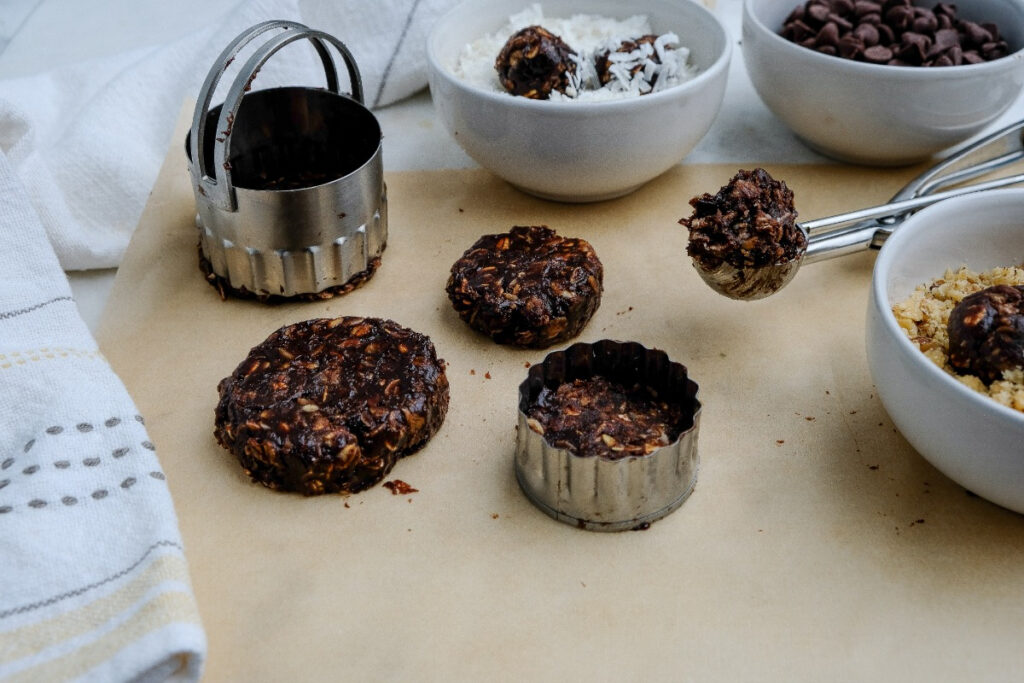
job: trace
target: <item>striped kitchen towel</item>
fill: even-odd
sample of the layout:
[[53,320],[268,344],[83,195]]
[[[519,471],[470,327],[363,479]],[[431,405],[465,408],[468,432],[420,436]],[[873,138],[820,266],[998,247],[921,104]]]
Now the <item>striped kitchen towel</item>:
[[0,152],[0,253],[6,255],[0,273],[0,681],[133,681],[198,680],[206,647],[171,498],[153,443],[149,442],[142,417],[79,317],[66,280],[40,221],[4,155]]

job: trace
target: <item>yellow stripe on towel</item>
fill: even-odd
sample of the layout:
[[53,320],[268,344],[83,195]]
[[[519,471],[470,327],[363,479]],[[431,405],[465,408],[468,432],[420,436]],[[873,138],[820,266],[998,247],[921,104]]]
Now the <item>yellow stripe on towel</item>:
[[19,351],[8,351],[0,354],[0,369],[7,369],[33,362],[37,362],[45,360],[54,360],[64,358],[70,358],[103,359],[101,351],[67,347],[44,348]]
[[56,659],[45,662],[20,672],[6,680],[10,683],[36,683],[40,681],[65,680],[82,676],[132,643],[137,641],[145,635],[175,623],[186,623],[200,626],[194,599],[190,593],[182,591],[160,593],[124,623],[101,637]]
[[0,650],[0,664],[7,664],[29,656],[53,644],[82,635],[101,626],[117,615],[125,611],[142,599],[146,591],[165,581],[179,581],[187,586],[189,581],[185,559],[177,554],[166,554],[158,557],[138,576],[118,590],[79,608],[42,621],[7,632],[0,630],[3,639],[12,645]]

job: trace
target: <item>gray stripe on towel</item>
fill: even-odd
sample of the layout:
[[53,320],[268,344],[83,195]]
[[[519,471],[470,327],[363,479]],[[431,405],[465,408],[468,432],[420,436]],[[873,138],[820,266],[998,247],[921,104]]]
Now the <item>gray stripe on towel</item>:
[[36,602],[0,611],[0,620],[22,614],[53,605],[64,600],[82,595],[119,579],[131,573],[143,564],[147,557],[157,549],[163,547],[174,547],[183,552],[183,547],[180,543],[169,540],[164,540],[154,543],[145,550],[141,557],[129,566],[103,579],[64,593]]
[[414,0],[411,8],[406,18],[405,22],[394,50],[391,55],[382,75],[380,85],[371,108],[377,108],[379,105],[395,60],[403,45],[416,11],[420,3],[420,0]]
[[16,317],[24,314],[29,313],[55,303],[63,301],[73,301],[72,296],[61,296],[23,308],[4,312],[0,312],[0,320],[3,320]]

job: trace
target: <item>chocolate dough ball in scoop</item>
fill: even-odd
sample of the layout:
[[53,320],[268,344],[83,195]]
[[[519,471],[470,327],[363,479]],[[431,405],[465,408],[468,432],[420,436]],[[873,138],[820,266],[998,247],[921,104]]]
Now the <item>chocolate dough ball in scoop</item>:
[[792,191],[781,181],[774,180],[764,168],[751,171],[741,170],[714,195],[706,193],[690,200],[693,215],[678,222],[689,229],[688,253],[702,278],[718,292],[735,299],[755,299],[770,295],[782,287],[792,278],[807,247],[807,235],[797,223]]

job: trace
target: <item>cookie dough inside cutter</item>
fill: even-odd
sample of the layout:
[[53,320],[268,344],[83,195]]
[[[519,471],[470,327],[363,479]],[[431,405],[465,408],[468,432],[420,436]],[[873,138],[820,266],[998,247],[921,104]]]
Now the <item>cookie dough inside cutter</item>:
[[[637,343],[603,340],[593,343],[579,343],[548,355],[542,363],[532,366],[525,381],[519,387],[518,429],[514,468],[520,488],[532,503],[554,519],[584,529],[598,531],[619,531],[643,528],[679,508],[694,489],[698,472],[697,444],[701,403],[697,400],[698,386],[688,375],[686,367],[671,361],[663,351],[651,350]],[[551,444],[528,425],[526,411],[544,386],[554,387],[564,382],[600,374],[612,381],[631,384],[638,380],[654,389],[667,400],[682,402],[692,416],[692,424],[673,442],[646,455],[612,459],[596,456],[582,457]]]

